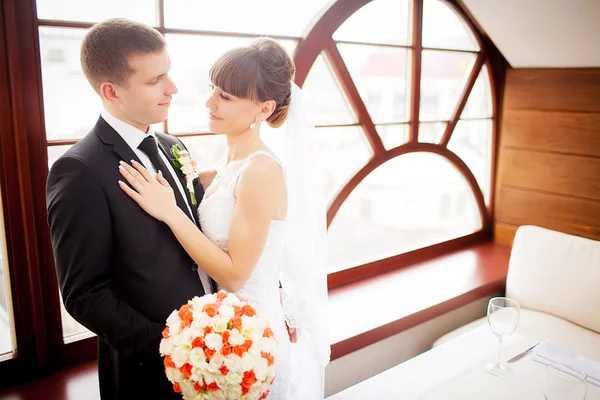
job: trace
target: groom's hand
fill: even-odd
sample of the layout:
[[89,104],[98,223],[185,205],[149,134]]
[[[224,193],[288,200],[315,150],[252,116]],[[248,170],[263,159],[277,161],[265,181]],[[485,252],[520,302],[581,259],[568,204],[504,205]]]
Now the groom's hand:
[[[297,332],[296,328],[291,328],[286,324],[286,328],[287,328],[291,343],[296,343],[297,341]],[[282,288],[280,288],[280,301],[283,306],[283,300],[284,292]]]

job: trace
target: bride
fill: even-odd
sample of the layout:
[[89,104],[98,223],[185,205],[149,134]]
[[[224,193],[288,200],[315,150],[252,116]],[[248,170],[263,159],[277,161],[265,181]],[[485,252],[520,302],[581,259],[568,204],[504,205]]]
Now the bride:
[[[227,52],[211,68],[212,93],[206,103],[210,113],[210,130],[216,133],[226,135],[228,153],[216,171],[201,172],[199,178],[205,193],[197,209],[202,232],[176,204],[172,189],[160,173],[155,178],[140,164],[125,165],[120,171],[129,185],[119,181],[121,188],[149,214],[167,225],[194,261],[223,289],[241,295],[270,321],[278,343],[278,373],[268,396],[268,400],[307,399],[324,399],[324,369],[328,362],[330,351],[323,311],[327,301],[325,262],[325,214],[314,185],[317,175],[311,138],[312,132],[306,120],[301,90],[293,82],[295,67],[293,61],[281,45],[271,39],[261,37],[250,45]],[[280,157],[261,139],[260,129],[263,122],[277,129],[286,123],[280,137],[284,144]],[[280,297],[279,282],[284,286]]]

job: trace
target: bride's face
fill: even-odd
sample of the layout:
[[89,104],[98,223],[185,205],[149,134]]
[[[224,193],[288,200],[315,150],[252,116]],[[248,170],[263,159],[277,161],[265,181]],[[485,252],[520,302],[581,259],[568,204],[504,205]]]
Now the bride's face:
[[257,102],[233,96],[230,93],[224,92],[220,87],[212,86],[212,91],[205,105],[208,109],[209,115],[209,128],[212,132],[222,134],[231,134],[236,135],[244,132],[250,129],[250,125],[256,121],[257,115],[260,119],[262,109],[260,104]]

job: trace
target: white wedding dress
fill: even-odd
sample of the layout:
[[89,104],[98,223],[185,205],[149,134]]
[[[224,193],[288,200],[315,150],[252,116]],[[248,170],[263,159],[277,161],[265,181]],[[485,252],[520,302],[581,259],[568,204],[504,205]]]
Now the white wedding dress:
[[[278,343],[278,371],[267,400],[286,400],[290,385],[289,379],[290,373],[291,351],[291,344],[285,323],[284,315],[280,300],[279,285],[281,258],[284,242],[286,225],[285,221],[272,220],[270,227],[266,244],[254,270],[245,285],[236,293],[244,298],[263,316],[267,318]],[[218,169],[217,174],[209,188],[205,191],[205,195],[198,208],[198,213],[202,231],[209,239],[223,250],[228,252],[228,242],[231,224],[236,202],[234,191],[242,170],[246,164],[256,156],[265,156],[283,164],[272,155],[262,150],[251,154],[245,159],[231,162],[227,165]]]

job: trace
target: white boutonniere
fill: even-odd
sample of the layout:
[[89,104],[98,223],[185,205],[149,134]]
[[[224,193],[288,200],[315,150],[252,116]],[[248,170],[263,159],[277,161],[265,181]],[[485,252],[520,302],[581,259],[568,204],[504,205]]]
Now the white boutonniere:
[[186,186],[190,194],[193,206],[197,204],[197,203],[194,191],[193,181],[199,177],[197,170],[198,165],[194,159],[193,161],[188,151],[184,150],[178,144],[171,147],[171,153],[173,157],[172,161],[174,166],[180,170],[184,175],[186,179]]

